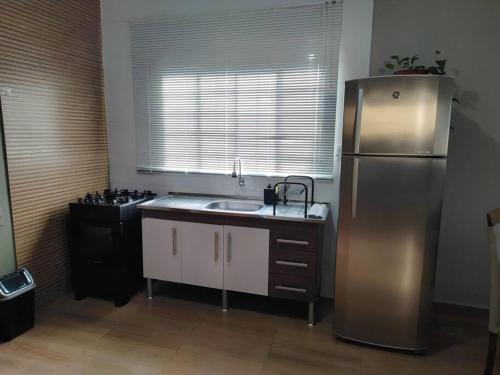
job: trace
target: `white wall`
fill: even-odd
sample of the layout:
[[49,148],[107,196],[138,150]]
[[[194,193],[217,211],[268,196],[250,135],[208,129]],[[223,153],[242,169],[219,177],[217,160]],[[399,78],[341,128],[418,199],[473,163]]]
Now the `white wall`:
[[455,109],[451,119],[454,130],[451,134],[438,259],[435,300],[475,306],[486,306],[488,302],[489,264],[486,219],[487,211],[500,206],[500,80],[498,72],[500,57],[500,0],[375,0],[371,70],[371,75],[381,75],[384,59],[393,54],[418,54],[430,63],[435,49],[440,49],[448,60],[448,74],[456,77],[456,96],[462,101]]
[[[318,3],[325,2],[320,0],[198,0],[102,0],[102,24],[105,86],[108,128],[111,183],[113,187],[126,187],[130,189],[149,189],[163,195],[170,191],[238,195],[261,197],[263,188],[272,180],[267,178],[247,177],[245,187],[241,188],[234,179],[228,176],[218,176],[175,174],[140,174],[136,172],[135,131],[129,31],[128,21],[136,19],[238,12],[247,9],[270,8]],[[344,0],[343,34],[341,44],[340,69],[341,81],[338,86],[343,87],[343,80],[367,76],[369,68],[373,0]],[[331,222],[328,229],[329,239],[323,262],[322,295],[333,296],[335,231]],[[330,202],[336,219],[338,195],[338,177],[334,182],[318,181],[316,200]],[[337,117],[340,125],[341,112]],[[339,171],[336,167],[336,177]]]
[[[418,53],[429,61],[435,48],[442,49],[449,63],[449,74],[455,76],[458,86],[457,96],[462,100],[453,115],[455,130],[451,136],[436,284],[436,300],[484,307],[487,303],[489,272],[485,212],[500,205],[500,169],[497,162],[500,158],[500,107],[496,103],[500,97],[500,83],[496,69],[499,59],[498,37],[500,32],[500,0],[375,0],[370,74],[379,75],[385,59],[394,53],[407,54]],[[154,17],[228,12],[265,7],[289,6],[320,2],[315,0],[146,0],[102,0],[103,41],[106,95],[108,116],[111,183],[116,187],[147,188],[163,194],[169,191],[204,192],[226,194],[261,195],[261,190],[268,180],[264,178],[247,178],[247,186],[242,190],[231,177],[172,174],[142,175],[135,172],[135,140],[133,102],[128,25],[128,20]],[[372,0],[344,0],[344,14],[343,35],[339,71],[346,80],[367,75],[370,49]],[[325,277],[322,288],[324,295],[331,295],[333,290],[334,234],[323,266]],[[318,199],[331,202],[336,213],[338,186],[337,179],[333,184],[321,181],[318,191]]]

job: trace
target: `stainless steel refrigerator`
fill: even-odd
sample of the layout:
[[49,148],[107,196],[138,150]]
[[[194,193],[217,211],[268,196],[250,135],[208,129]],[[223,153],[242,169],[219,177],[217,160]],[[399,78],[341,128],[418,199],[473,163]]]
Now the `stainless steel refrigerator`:
[[413,75],[368,78],[346,82],[345,92],[340,189],[340,202],[336,261],[334,331],[338,337],[381,346],[419,351],[426,349],[432,300],[443,186],[446,164],[453,85],[453,79],[441,76]]

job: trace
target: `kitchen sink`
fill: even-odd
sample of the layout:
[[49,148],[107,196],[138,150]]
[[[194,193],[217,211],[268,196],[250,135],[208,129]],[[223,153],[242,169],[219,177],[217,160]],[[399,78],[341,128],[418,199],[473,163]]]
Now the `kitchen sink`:
[[254,202],[236,201],[215,201],[207,204],[204,208],[211,210],[228,211],[251,212],[255,212],[260,210],[265,206],[262,204]]

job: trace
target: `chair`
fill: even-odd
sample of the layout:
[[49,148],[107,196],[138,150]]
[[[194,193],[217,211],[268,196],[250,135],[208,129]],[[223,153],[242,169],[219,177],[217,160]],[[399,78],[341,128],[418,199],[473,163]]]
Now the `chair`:
[[490,250],[490,295],[489,318],[489,324],[488,328],[489,332],[489,339],[488,352],[484,374],[485,375],[491,375],[495,361],[496,355],[496,350],[498,334],[500,333],[500,207],[495,210],[487,214],[488,227]]

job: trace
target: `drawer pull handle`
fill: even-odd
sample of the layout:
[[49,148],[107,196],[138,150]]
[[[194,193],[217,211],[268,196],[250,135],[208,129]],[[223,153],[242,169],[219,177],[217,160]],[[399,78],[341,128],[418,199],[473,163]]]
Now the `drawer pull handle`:
[[303,288],[301,288],[289,287],[280,285],[276,285],[275,288],[276,290],[287,291],[302,293],[307,293],[307,290]]
[[280,260],[276,260],[275,263],[279,265],[290,266],[294,267],[307,268],[308,266],[308,264],[306,263],[296,262]]
[[214,237],[214,258],[215,262],[217,262],[219,258],[219,233],[217,232],[215,232]]
[[306,241],[295,240],[283,239],[279,238],[275,241],[278,243],[292,244],[308,246],[310,242]]
[[177,253],[177,232],[176,228],[172,228],[172,245],[173,255],[175,256]]
[[227,233],[227,255],[226,253],[227,258],[227,262],[228,264],[231,260],[232,256],[232,246],[231,241],[232,243],[231,233]]

